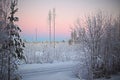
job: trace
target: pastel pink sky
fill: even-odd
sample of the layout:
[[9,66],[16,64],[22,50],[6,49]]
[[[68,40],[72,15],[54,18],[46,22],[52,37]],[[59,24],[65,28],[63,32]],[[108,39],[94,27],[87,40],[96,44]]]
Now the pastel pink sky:
[[[70,37],[70,25],[73,25],[78,17],[82,17],[87,14],[91,14],[89,13],[93,12],[98,9],[101,9],[105,11],[107,10],[109,12],[116,13],[116,11],[118,11],[119,7],[118,9],[119,4],[118,4],[117,0],[19,0],[18,6],[19,10],[17,14],[16,14],[19,18],[20,19],[17,23],[22,29],[23,30],[22,35],[26,40],[29,40],[34,41],[35,39],[35,31],[37,27],[38,36],[38,40],[40,41],[44,40],[48,40],[49,37],[48,36],[49,31],[48,20],[48,13],[51,8],[51,12],[54,7],[56,10],[56,40],[68,40]],[[52,30],[53,32],[53,29]]]

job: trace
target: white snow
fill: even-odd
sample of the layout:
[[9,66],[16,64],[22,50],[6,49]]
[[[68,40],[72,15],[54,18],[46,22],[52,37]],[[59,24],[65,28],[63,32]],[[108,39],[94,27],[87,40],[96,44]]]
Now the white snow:
[[[19,66],[19,71],[23,78],[22,80],[86,80],[84,79],[79,79],[76,77],[75,76],[73,72],[73,71],[75,68],[76,64],[77,64],[79,63],[74,61],[71,61],[67,62],[51,63],[53,64],[49,63],[41,64],[24,64]],[[102,79],[104,78],[98,79],[94,79],[97,80],[120,80],[120,74],[116,75],[113,75],[111,79]]]
[[[24,78],[21,80],[85,80],[83,79],[78,79],[75,75],[74,71],[78,72],[81,68],[81,72],[82,74],[79,76],[83,76],[83,72],[84,73],[87,72],[83,69],[85,68],[83,65],[85,61],[85,57],[84,53],[79,49],[80,45],[69,45],[67,42],[63,43],[61,42],[56,44],[55,53],[54,52],[54,48],[49,45],[49,43],[27,43],[26,45],[26,49],[24,50],[28,63],[33,63],[35,64],[23,64],[19,66],[19,71],[21,75]],[[116,76],[112,76],[112,78],[110,79],[94,79],[97,80],[120,80],[120,76],[118,75]],[[76,67],[76,64],[77,66],[79,61],[79,68]],[[40,64],[37,64],[35,63],[39,63]],[[85,77],[87,77],[86,75]],[[80,67],[81,66],[83,67]]]
[[[19,70],[20,74],[24,77],[23,78],[22,80],[85,80],[83,79],[79,79],[76,77],[75,76],[73,72],[73,71],[75,67],[75,65],[79,62],[72,61],[68,61],[70,62],[64,62],[54,63],[50,64],[52,63],[38,64],[24,64],[19,66]],[[97,80],[120,80],[120,74],[116,75],[113,75],[111,79],[102,79],[104,78],[98,79],[94,79]]]
[[[79,47],[79,44],[73,45],[69,45],[69,43],[67,42],[56,42],[56,45],[54,49],[53,44],[49,45],[51,44],[45,42],[41,43],[42,42],[35,42],[37,43],[33,42],[28,42],[27,41],[26,46],[24,50],[24,53],[26,57],[27,63],[51,63],[55,61],[61,62],[62,60],[62,62],[66,61],[70,61],[71,59],[71,61],[76,60],[78,60],[80,56],[77,55],[81,53],[82,55],[82,52]],[[77,50],[78,49],[80,50]]]
[[51,63],[41,64],[26,64],[20,65],[20,69],[19,70],[22,76],[23,76],[23,80],[79,80],[79,79],[75,77],[72,71],[73,71],[74,67],[77,63],[78,62],[69,61],[71,62],[63,62],[55,63],[49,64]]

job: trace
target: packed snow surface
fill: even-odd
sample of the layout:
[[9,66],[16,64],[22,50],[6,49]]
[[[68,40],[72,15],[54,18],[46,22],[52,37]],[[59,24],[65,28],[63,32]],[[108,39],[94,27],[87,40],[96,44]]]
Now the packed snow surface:
[[69,61],[71,62],[64,62],[54,63],[50,64],[52,63],[40,64],[25,64],[20,66],[20,70],[19,68],[21,75],[22,73],[23,79],[24,80],[79,80],[79,79],[75,77],[72,71],[73,71],[74,67],[77,63],[78,62]]
[[[79,63],[74,61],[70,61],[68,62],[58,62],[54,63],[50,64],[52,63],[38,64],[26,64],[20,65],[19,70],[19,71],[23,78],[22,80],[81,80],[79,79],[74,75],[73,71],[75,68],[76,64],[77,64]],[[111,79],[102,79],[104,78],[100,79],[94,79],[97,80],[120,80],[120,76],[119,74],[117,75],[113,75]],[[83,80],[85,79],[80,79]]]

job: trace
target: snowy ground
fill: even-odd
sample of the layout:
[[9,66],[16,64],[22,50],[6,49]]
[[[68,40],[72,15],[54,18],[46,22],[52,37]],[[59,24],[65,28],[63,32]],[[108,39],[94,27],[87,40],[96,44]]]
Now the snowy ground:
[[[75,65],[79,62],[70,61],[68,62],[67,62],[51,63],[53,64],[49,63],[43,64],[26,64],[20,65],[19,71],[20,73],[23,77],[23,79],[21,80],[81,80],[76,77],[75,76],[73,73],[74,68],[75,70]],[[97,80],[120,80],[120,74],[116,75],[113,75],[111,79],[102,79],[104,78],[100,79],[94,79]],[[83,80],[85,79],[80,79]]]
[[[69,45],[68,42],[62,42],[56,43],[56,47],[54,48],[53,49],[53,44],[51,45],[48,43],[38,43],[28,42],[27,44],[26,42],[26,47],[24,51],[27,61],[27,63],[31,63],[33,64],[28,64],[20,65],[20,69],[19,70],[22,76],[23,76],[23,80],[79,80],[79,79],[75,77],[73,72],[74,68],[74,67],[76,64],[77,58],[78,60],[81,56],[83,58],[82,54],[83,54],[78,47],[80,46],[76,44],[77,45]],[[79,57],[77,53],[81,53]],[[55,54],[54,52],[55,50]],[[78,49],[80,50],[77,50]],[[36,64],[37,63],[39,64]],[[41,63],[43,64],[40,64]]]
[[74,62],[70,61],[72,62],[62,62],[50,64],[51,63],[43,64],[25,64],[20,66],[20,73],[22,74],[23,78],[23,80],[79,80],[79,79],[75,77],[72,71],[73,71],[74,67],[77,63],[78,62]]
[[[78,71],[76,65],[78,62],[76,61],[81,61],[80,64],[81,65],[83,65],[85,60],[85,56],[81,49],[79,44],[77,45],[78,44],[73,45],[69,45],[68,42],[58,42],[60,43],[56,43],[56,47],[54,49],[52,45],[49,45],[49,43],[26,43],[26,47],[24,51],[26,57],[27,63],[33,63],[31,64],[24,64],[20,65],[19,70],[19,71],[23,78],[23,80],[84,80],[82,79],[78,79],[73,72],[76,70]],[[118,75],[113,75],[111,79],[95,79],[98,80],[120,80],[120,76]],[[84,67],[82,68],[80,68],[79,70],[81,69],[82,73],[86,71],[82,71]],[[87,77],[86,75],[85,77]]]
[[[52,42],[51,46],[49,43],[43,42],[44,43],[40,42],[35,42],[37,43],[33,42],[28,42],[27,41],[26,46],[24,50],[24,53],[26,57],[27,63],[51,63],[55,61],[61,62],[62,60],[62,62],[66,61],[70,61],[71,59],[71,61],[79,59],[79,57],[83,56],[82,55],[82,52],[79,47],[81,46],[79,44],[71,45],[67,42],[56,42],[55,47],[55,49]],[[80,54],[80,56],[77,55]]]

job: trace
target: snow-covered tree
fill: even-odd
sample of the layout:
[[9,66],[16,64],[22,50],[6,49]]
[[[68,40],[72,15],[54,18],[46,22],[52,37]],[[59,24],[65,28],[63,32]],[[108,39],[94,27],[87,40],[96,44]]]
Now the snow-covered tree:
[[17,0],[11,0],[10,12],[10,16],[7,18],[9,19],[8,23],[5,23],[7,24],[2,26],[4,27],[1,32],[0,41],[2,40],[2,43],[0,45],[1,45],[0,49],[0,53],[1,57],[2,57],[0,63],[1,61],[1,67],[0,72],[1,70],[1,76],[0,78],[3,80],[19,80],[20,78],[19,74],[17,73],[18,61],[21,59],[25,59],[24,54],[23,56],[24,43],[20,37],[19,31],[20,33],[21,31],[21,30],[18,26],[13,23],[16,21],[18,21],[18,17],[15,17],[14,15],[18,10],[18,8],[16,8],[17,2]]
[[[97,14],[86,17],[85,25],[80,24],[80,22],[77,22],[77,26],[76,28],[78,35],[78,43],[79,41],[82,45],[83,50],[85,54],[86,59],[85,62],[88,72],[88,80],[92,80],[94,78],[104,77],[109,78],[112,73],[115,73],[119,71],[119,70],[120,65],[118,65],[120,61],[120,48],[119,44],[120,38],[119,40],[120,34],[120,22],[119,18],[115,18],[115,19],[110,15],[104,15],[100,10]],[[79,75],[79,70],[78,73],[77,75]]]

